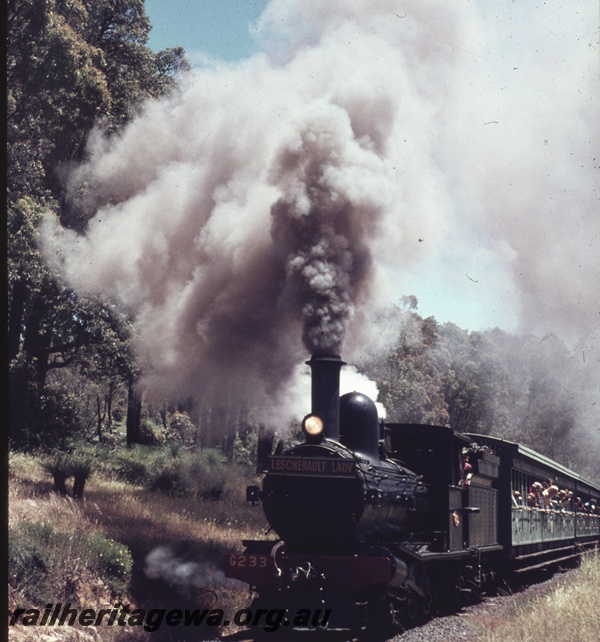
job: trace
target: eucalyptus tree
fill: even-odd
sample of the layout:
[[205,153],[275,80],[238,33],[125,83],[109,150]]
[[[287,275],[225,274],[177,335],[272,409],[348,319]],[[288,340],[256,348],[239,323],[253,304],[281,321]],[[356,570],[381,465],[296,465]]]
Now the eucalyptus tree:
[[156,53],[146,46],[151,25],[144,11],[144,0],[7,0],[7,113],[8,351],[10,366],[10,429],[13,436],[47,431],[42,422],[35,422],[34,407],[38,415],[52,406],[54,415],[60,412],[60,396],[49,402],[48,371],[75,366],[87,347],[88,376],[91,352],[96,355],[97,375],[115,376],[115,370],[102,355],[110,344],[123,355],[118,377],[132,378],[135,368],[129,348],[125,321],[119,312],[100,299],[82,296],[65,285],[43,260],[38,245],[43,211],[52,210],[66,226],[84,230],[87,217],[66,201],[62,178],[67,164],[84,160],[86,138],[95,125],[113,133],[133,118],[146,98],[162,96],[176,88],[176,73],[189,67],[181,47]]

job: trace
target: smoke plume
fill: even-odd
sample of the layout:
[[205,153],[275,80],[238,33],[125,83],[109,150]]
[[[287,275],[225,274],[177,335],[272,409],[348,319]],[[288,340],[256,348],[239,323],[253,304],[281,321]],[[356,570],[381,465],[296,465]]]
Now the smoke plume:
[[590,6],[520,6],[503,1],[492,3],[404,2],[396,0],[273,0],[253,28],[263,52],[242,62],[198,69],[183,79],[181,90],[169,99],[151,102],[121,134],[109,138],[96,129],[88,141],[88,162],[71,169],[68,180],[71,196],[91,217],[84,236],[47,224],[46,246],[58,243],[64,256],[63,270],[74,287],[108,293],[136,310],[136,345],[146,373],[145,386],[159,395],[184,397],[213,389],[233,397],[250,396],[270,414],[293,384],[296,365],[310,352],[342,353],[348,361],[382,336],[372,317],[378,305],[408,293],[388,278],[427,261],[439,266],[439,290],[481,255],[481,274],[463,285],[493,289],[502,272],[502,304],[517,310],[522,329],[584,335],[599,326],[598,300],[590,289],[599,283],[596,155],[598,147],[596,23]]
[[158,546],[147,555],[144,562],[144,573],[147,578],[154,580],[158,579],[162,580],[179,592],[187,596],[197,595],[198,589],[207,591],[207,598],[208,593],[212,593],[211,589],[207,589],[207,585],[214,587],[218,585],[234,585],[239,584],[238,580],[226,578],[222,572],[194,561],[189,561],[179,557],[167,546]]

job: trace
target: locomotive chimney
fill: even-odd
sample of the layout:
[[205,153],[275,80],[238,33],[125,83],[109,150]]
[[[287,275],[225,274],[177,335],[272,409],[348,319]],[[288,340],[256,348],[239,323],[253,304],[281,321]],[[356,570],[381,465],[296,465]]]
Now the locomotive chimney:
[[342,366],[346,365],[338,355],[328,355],[314,354],[307,363],[311,368],[311,412],[319,416],[325,421],[324,436],[330,439],[339,441],[339,402],[340,372]]

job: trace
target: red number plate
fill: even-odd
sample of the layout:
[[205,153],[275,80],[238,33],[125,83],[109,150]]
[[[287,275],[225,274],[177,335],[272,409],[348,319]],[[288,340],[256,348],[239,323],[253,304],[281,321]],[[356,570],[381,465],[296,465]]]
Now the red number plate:
[[261,568],[259,569],[267,568],[269,556],[265,555],[247,554],[231,554],[228,558],[228,564],[229,568]]

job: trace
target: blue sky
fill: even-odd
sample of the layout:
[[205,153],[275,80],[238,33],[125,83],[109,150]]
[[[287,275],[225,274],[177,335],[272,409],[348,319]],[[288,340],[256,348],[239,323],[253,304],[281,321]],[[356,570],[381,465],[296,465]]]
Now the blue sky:
[[145,0],[146,12],[153,26],[148,45],[155,50],[176,46],[184,47],[192,64],[207,54],[229,61],[246,58],[256,50],[247,26],[260,15],[268,0]]

